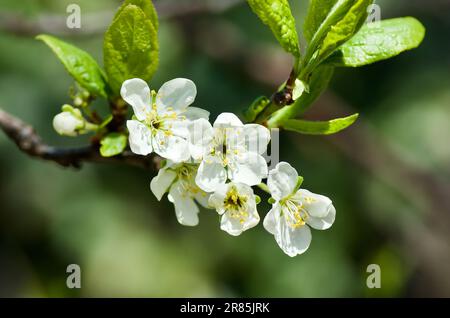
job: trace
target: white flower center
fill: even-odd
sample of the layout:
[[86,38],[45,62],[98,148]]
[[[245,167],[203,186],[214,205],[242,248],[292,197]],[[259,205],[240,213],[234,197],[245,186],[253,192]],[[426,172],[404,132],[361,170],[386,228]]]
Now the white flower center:
[[168,107],[163,115],[158,114],[156,107],[156,104],[154,104],[151,111],[147,112],[145,120],[143,122],[150,130],[152,132],[152,136],[156,135],[158,131],[162,131],[167,136],[172,136],[173,134],[172,129],[173,125],[173,121],[178,119],[183,120],[182,116],[178,116],[178,114],[170,107]]
[[249,216],[248,209],[248,196],[244,195],[240,195],[237,190],[236,187],[232,187],[227,193],[224,202],[224,207],[230,217],[238,220],[241,224],[245,222]]
[[235,157],[241,155],[244,149],[240,149],[238,146],[239,140],[238,140],[240,132],[239,128],[233,127],[222,127],[214,129],[214,136],[212,141],[210,150],[210,154],[219,157],[224,167],[229,165],[235,161]]
[[194,179],[196,170],[197,169],[194,165],[190,165],[186,164],[179,167],[176,171],[178,178],[181,181],[181,185],[183,190],[183,196],[188,197],[194,197],[194,196],[199,194],[203,196],[206,196],[207,194],[197,186]]
[[302,199],[299,195],[296,194],[286,198],[280,202],[282,207],[282,215],[285,219],[287,224],[294,229],[300,228],[306,224],[306,220],[310,217],[308,211],[307,211],[304,203],[311,203],[315,201],[315,199],[311,197],[306,197]]

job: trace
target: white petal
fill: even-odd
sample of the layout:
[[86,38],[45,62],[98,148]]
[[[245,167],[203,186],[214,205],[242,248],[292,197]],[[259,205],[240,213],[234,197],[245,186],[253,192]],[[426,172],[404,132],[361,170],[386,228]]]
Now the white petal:
[[269,172],[267,183],[272,196],[274,199],[279,200],[289,195],[294,191],[297,184],[298,178],[298,174],[296,170],[289,164],[285,162],[280,162],[274,169]]
[[135,115],[139,120],[143,120],[146,118],[146,114],[151,110],[151,103],[152,105],[150,88],[148,86],[146,82],[138,78],[134,78],[125,81],[122,85],[120,93],[122,97],[126,102],[132,106]]
[[244,126],[244,132],[248,151],[255,152],[259,154],[265,153],[267,149],[267,146],[270,140],[270,131],[265,127],[261,125],[255,124],[248,124]]
[[209,200],[208,205],[213,208],[221,215],[226,212],[225,211],[224,206],[224,201],[227,194],[228,188],[229,190],[229,185],[225,184],[218,185],[215,191],[209,198]]
[[173,161],[177,163],[181,162],[186,161],[190,158],[189,149],[189,144],[187,140],[181,137],[173,135],[168,135],[163,131],[159,130],[156,134],[153,139],[153,145],[154,151],[162,157]]
[[56,115],[53,120],[53,126],[57,133],[61,135],[70,136],[78,136],[77,130],[83,128],[84,124],[83,120],[80,119],[70,112],[65,111]]
[[170,186],[173,182],[176,177],[176,173],[174,171],[165,169],[160,169],[157,176],[156,176],[151,180],[150,187],[152,192],[158,200],[159,202],[161,199],[165,192],[166,193]]
[[200,160],[207,152],[209,148],[211,142],[213,138],[214,131],[210,123],[205,119],[199,119],[189,123],[187,127],[189,134],[189,150],[192,157],[196,160]]
[[127,120],[127,127],[129,131],[129,142],[132,152],[141,155],[146,155],[150,154],[153,150],[152,145],[152,139],[151,132],[148,127],[141,123],[135,120]]
[[275,234],[277,225],[277,222],[281,222],[280,221],[281,208],[278,202],[273,205],[272,209],[268,212],[264,219],[263,224],[264,228],[270,233],[273,235]]
[[189,133],[188,126],[190,122],[186,120],[167,120],[163,126],[163,128],[167,127],[167,130],[169,130],[176,136],[181,137],[187,140],[188,140],[190,136]]
[[222,215],[220,228],[224,231],[233,236],[239,236],[243,232],[249,229],[255,227],[259,223],[260,219],[258,213],[256,212],[256,208],[252,207],[249,212],[249,217],[243,222],[236,218],[230,217],[229,213],[225,213]]
[[282,217],[280,222],[278,222],[274,236],[275,236],[276,241],[282,250],[288,255],[292,257],[303,253],[309,248],[312,238],[310,228],[306,225],[296,229],[291,228],[284,220]]
[[336,211],[333,205],[332,204],[329,208],[329,212],[328,213],[325,217],[321,218],[310,217],[306,219],[307,224],[311,226],[313,228],[319,230],[326,230],[330,228],[333,224],[335,220],[336,215]]
[[304,82],[299,79],[296,79],[295,81],[295,85],[292,96],[292,99],[295,101],[302,96],[302,95],[305,91],[306,87]]
[[176,216],[179,223],[186,226],[197,226],[199,223],[199,216],[198,218],[199,209],[193,198],[186,197],[178,200],[176,198],[174,202]]
[[305,189],[300,189],[296,194],[300,199],[303,204],[303,207],[308,213],[311,217],[322,218],[328,215],[330,208],[332,205],[332,201],[328,197],[321,195],[313,193]]
[[211,156],[207,156],[201,163],[198,170],[196,178],[196,183],[200,188],[206,192],[214,192],[220,185],[225,184],[227,177],[226,169],[223,167],[222,163],[218,161],[215,157]]
[[179,164],[170,160],[166,160],[164,165],[163,167],[164,169],[173,168],[175,170]]
[[186,226],[194,226],[198,225],[199,221],[198,215],[199,211],[199,208],[190,195],[185,192],[182,182],[178,181],[179,182],[174,183],[169,192],[170,196],[170,200],[174,203],[176,215],[179,223]]
[[268,172],[267,164],[264,158],[260,155],[256,153],[246,153],[233,167],[232,174],[232,178],[231,178],[233,182],[238,182],[246,184],[250,186],[256,185],[261,183],[262,179],[266,177]]
[[[223,133],[224,130],[226,138],[225,142],[227,149],[233,152],[236,150],[238,151],[237,153],[242,155],[245,152],[247,152],[246,143],[246,139],[244,133],[244,128],[242,127],[230,126],[221,131],[216,129],[216,133],[218,132],[219,134]],[[221,149],[217,149],[221,151],[223,150]]]
[[[233,184],[229,183],[229,186],[234,185],[236,188],[239,194],[248,196],[250,201],[253,204],[255,200],[254,196],[254,192],[252,188],[248,185],[244,183],[235,183]],[[256,205],[255,208],[256,210]]]
[[201,190],[199,192],[194,195],[194,198],[202,207],[210,209],[211,207],[209,203],[209,199],[211,195],[211,194],[205,192]]
[[183,111],[190,105],[194,102],[197,92],[196,86],[191,80],[182,78],[178,78],[167,82],[162,86],[158,92],[156,101],[158,112],[162,112],[169,107],[176,111]]
[[240,119],[234,114],[232,113],[221,113],[217,118],[213,125],[215,128],[222,127],[242,127],[244,126]]
[[199,119],[204,119],[208,120],[209,118],[210,112],[206,110],[200,108],[194,107],[188,107],[181,115],[186,117],[187,120],[193,121]]

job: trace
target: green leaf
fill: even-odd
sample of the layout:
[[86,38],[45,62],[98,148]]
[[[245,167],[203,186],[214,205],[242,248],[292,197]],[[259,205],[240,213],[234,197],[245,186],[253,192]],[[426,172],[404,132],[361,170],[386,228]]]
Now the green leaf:
[[157,32],[159,28],[159,24],[157,12],[151,0],[125,0],[124,2],[115,15],[114,20],[118,17],[125,7],[126,7],[131,4],[136,6],[140,8],[151,22]]
[[329,135],[334,134],[341,131],[345,129],[351,125],[355,122],[359,115],[360,114],[355,114],[348,117],[336,119],[328,121],[314,121],[298,120],[294,119],[288,120],[283,124],[283,128],[287,130],[297,132],[302,134],[315,135]]
[[303,64],[308,66],[304,67],[303,74],[310,72],[340,46],[350,39],[353,35],[357,33],[367,18],[368,14],[367,10],[368,6],[372,4],[374,0],[337,0],[325,19],[322,23],[317,31],[314,35],[308,48]]
[[300,50],[297,31],[296,30],[295,20],[292,14],[288,0],[247,0],[254,13],[261,19],[264,24],[268,25],[279,42],[285,51],[289,52],[297,58],[300,58]]
[[307,15],[305,19],[304,28],[304,35],[307,41],[310,42],[317,31],[333,7],[337,0],[310,0],[310,3],[308,9]]
[[102,71],[95,60],[86,52],[74,46],[56,38],[48,35],[40,35],[35,38],[42,41],[49,46],[63,64],[69,73],[79,84],[81,86],[94,95],[106,97],[106,82]]
[[107,135],[100,141],[101,146],[100,149],[100,154],[104,157],[111,157],[119,154],[123,152],[127,145],[127,139],[126,135],[119,133],[111,133]]
[[334,74],[334,67],[328,66],[320,66],[314,70],[311,76],[308,87],[309,87],[309,91],[302,94],[302,96],[297,100],[296,100],[294,109],[295,113],[291,117],[297,116],[304,113],[320,96],[327,88]]
[[267,106],[270,102],[270,101],[267,97],[263,96],[261,96],[256,99],[245,112],[244,115],[247,122],[254,122],[257,117]]
[[104,47],[104,63],[106,72],[114,95],[118,95],[122,84],[126,80],[132,78],[140,78],[146,81],[150,80],[157,69],[158,63],[159,46],[158,42],[156,29],[152,22],[140,8],[134,5],[128,5],[122,9],[105,34]]
[[341,19],[334,25],[331,28],[324,39],[320,48],[319,59],[327,57],[330,54],[337,48],[348,40],[359,31],[363,24],[366,20],[368,15],[367,9],[373,2],[373,0],[355,0],[354,3]]
[[406,17],[380,21],[363,26],[357,34],[346,43],[339,48],[327,61],[327,62],[337,66],[357,67],[369,64],[396,56],[405,51],[417,48],[421,43],[425,35],[425,28],[419,21],[411,17]]

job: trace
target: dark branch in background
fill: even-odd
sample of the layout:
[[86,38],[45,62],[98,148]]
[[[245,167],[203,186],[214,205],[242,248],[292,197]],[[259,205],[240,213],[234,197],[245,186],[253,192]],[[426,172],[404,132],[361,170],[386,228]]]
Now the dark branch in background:
[[238,5],[245,3],[245,0],[217,0],[213,1],[209,0],[184,1],[176,0],[160,0],[154,2],[156,8],[161,19],[166,19],[178,17],[183,16],[201,14],[205,13],[212,14],[218,14],[228,10]]
[[113,12],[109,11],[104,12],[86,13],[82,13],[81,20],[81,29],[69,29],[66,24],[67,15],[57,15],[43,14],[36,17],[28,17],[12,12],[0,12],[0,31],[19,36],[33,37],[39,34],[46,33],[58,36],[90,36],[99,35],[104,33],[113,16]]
[[127,151],[118,156],[105,158],[101,156],[96,145],[76,148],[55,148],[44,143],[40,137],[32,127],[21,120],[11,115],[0,109],[0,127],[11,140],[14,141],[18,148],[29,156],[55,162],[64,167],[71,167],[80,168],[83,162],[122,164],[156,171],[160,161],[159,157],[153,156],[139,156]]
[[[57,15],[43,14],[36,17],[29,17],[11,12],[0,12],[0,30],[14,35],[31,37],[43,33],[49,33],[56,36],[84,36],[103,35],[115,13],[109,10],[92,13],[81,13],[81,29],[71,29],[67,28],[66,22],[68,15],[61,14]],[[203,13],[212,13],[216,14],[220,13],[245,2],[244,0],[218,0],[214,1],[206,0],[189,1],[171,0],[155,1],[155,6],[161,19],[166,19],[175,18],[181,16],[202,14]]]

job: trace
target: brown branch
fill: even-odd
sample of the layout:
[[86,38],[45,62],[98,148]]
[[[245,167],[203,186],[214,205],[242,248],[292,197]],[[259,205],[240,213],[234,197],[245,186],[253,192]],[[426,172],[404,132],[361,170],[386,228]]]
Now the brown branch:
[[285,86],[282,90],[276,92],[271,96],[270,101],[268,105],[257,117],[255,121],[256,123],[260,123],[265,125],[267,120],[271,115],[285,106],[291,105],[294,101],[293,100],[293,93],[296,77],[295,71],[293,68],[288,79]]
[[161,158],[155,156],[142,156],[136,155],[129,151],[126,151],[120,155],[112,157],[102,157],[99,153],[98,147],[94,145],[77,148],[58,148],[50,146],[44,143],[40,137],[30,125],[0,109],[0,127],[5,133],[17,146],[20,150],[29,156],[55,162],[64,167],[71,167],[80,168],[83,162],[100,163],[108,163],[128,165],[148,170],[157,170]]

